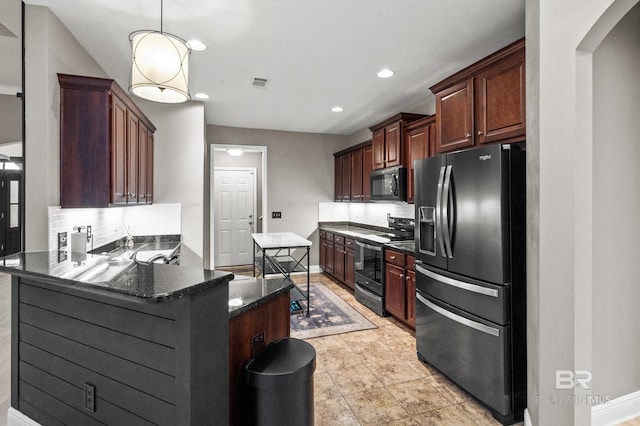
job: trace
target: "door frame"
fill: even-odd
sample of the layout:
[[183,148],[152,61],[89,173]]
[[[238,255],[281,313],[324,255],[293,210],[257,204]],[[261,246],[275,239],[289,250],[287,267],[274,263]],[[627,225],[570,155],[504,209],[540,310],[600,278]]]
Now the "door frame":
[[214,210],[213,205],[214,199],[213,195],[214,181],[214,159],[216,152],[219,154],[230,148],[239,148],[251,152],[257,152],[261,153],[261,166],[262,170],[261,175],[261,187],[262,207],[256,222],[262,216],[262,221],[261,228],[263,233],[268,232],[267,227],[267,204],[267,146],[228,144],[206,144],[205,149],[205,204],[204,251],[204,258],[205,268],[211,269],[215,269],[214,254],[214,238],[215,232],[213,212]]
[[[236,171],[253,173],[253,198],[252,202],[254,215],[253,224],[254,231],[257,232],[258,218],[256,217],[258,215],[257,208],[258,189],[257,186],[257,169],[254,167],[231,167],[221,166],[219,167],[213,167],[213,171],[212,176],[215,176],[215,171]],[[211,216],[212,222],[210,239],[212,240],[212,262],[215,257],[215,226],[214,228],[215,220],[215,213],[214,202],[216,198],[214,181],[212,178],[212,185],[211,187],[213,192],[211,200]]]

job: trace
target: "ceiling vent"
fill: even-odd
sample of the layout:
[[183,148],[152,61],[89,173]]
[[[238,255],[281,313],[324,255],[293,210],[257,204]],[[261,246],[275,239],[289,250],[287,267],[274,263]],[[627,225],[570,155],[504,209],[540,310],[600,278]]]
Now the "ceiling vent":
[[269,79],[261,77],[252,77],[251,86],[257,88],[266,88],[269,83]]

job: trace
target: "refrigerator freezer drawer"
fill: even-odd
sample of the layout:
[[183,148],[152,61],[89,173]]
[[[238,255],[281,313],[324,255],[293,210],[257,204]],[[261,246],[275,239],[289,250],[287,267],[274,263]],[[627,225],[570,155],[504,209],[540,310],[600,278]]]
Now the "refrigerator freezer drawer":
[[479,317],[501,325],[508,325],[510,321],[510,287],[491,284],[475,280],[471,280],[456,275],[433,270],[420,265],[416,265],[416,287],[422,292]]
[[510,360],[510,329],[470,316],[459,310],[439,303],[434,299],[417,291],[416,310],[416,333],[417,351],[420,356],[461,387],[504,417],[512,413],[511,365]]

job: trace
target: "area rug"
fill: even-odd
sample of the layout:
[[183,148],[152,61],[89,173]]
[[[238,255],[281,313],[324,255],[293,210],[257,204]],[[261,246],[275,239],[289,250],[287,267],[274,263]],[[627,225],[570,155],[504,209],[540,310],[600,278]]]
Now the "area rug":
[[290,314],[291,337],[305,339],[376,328],[378,328],[324,285],[318,282],[311,282],[310,287],[310,316],[306,317],[306,300],[297,301],[303,310]]

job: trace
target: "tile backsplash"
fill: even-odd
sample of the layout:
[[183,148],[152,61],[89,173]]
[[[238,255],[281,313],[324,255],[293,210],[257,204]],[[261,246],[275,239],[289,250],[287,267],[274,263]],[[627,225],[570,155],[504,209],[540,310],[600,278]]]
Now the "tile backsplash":
[[48,228],[49,250],[57,250],[58,245],[57,236],[59,232],[73,233],[73,226],[92,226],[93,241],[87,244],[87,250],[99,247],[126,236],[125,226],[130,226],[132,235],[152,235],[181,234],[181,204],[154,204],[149,206],[138,206],[134,207],[90,209],[86,208],[71,209],[56,207],[49,207],[48,214],[49,224]]
[[343,203],[321,202],[319,205],[319,222],[352,222],[370,225],[374,226],[387,227],[387,212],[393,216],[414,218],[414,204],[400,203]]

